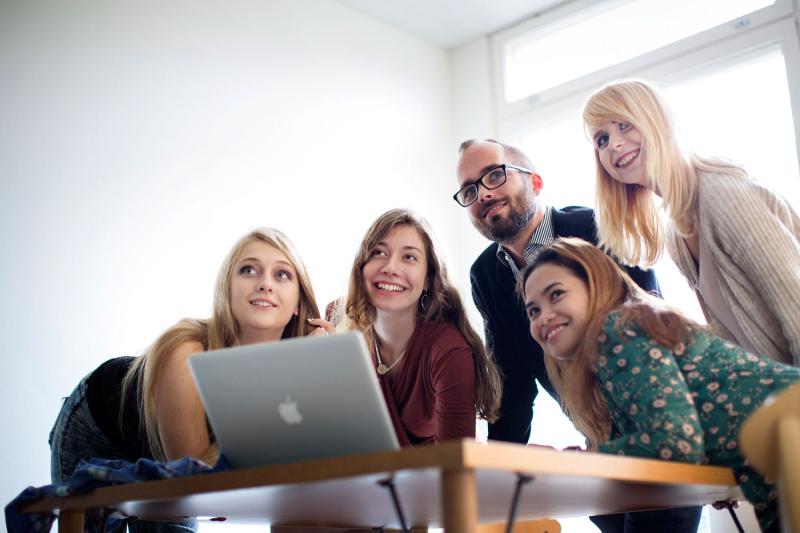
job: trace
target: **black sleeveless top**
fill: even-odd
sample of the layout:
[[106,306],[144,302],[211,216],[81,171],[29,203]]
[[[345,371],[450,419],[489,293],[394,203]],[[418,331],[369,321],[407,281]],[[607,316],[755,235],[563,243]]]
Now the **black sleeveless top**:
[[133,462],[142,457],[153,459],[144,428],[141,424],[139,401],[141,394],[137,379],[133,381],[126,397],[121,424],[120,419],[121,387],[124,376],[135,359],[134,357],[117,357],[102,364],[89,376],[87,386],[87,400],[91,414],[96,424],[113,446],[123,454],[126,460]]

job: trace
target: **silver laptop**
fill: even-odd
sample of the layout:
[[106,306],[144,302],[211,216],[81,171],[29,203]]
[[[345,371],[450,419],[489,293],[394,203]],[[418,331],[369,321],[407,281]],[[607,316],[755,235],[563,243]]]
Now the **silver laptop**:
[[384,399],[362,335],[356,331],[332,336],[298,338],[217,350],[191,355],[189,362],[213,430],[222,452],[232,468],[252,467],[345,455],[399,449],[398,443]]

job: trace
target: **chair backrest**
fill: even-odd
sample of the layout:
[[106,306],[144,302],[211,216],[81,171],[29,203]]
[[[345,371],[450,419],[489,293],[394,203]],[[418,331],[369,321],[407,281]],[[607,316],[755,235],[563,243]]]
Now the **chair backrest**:
[[[561,527],[558,521],[551,519],[539,519],[541,520],[518,521],[514,524],[514,533],[561,533]],[[505,533],[507,530],[507,524],[504,522],[491,524],[482,524],[477,529],[477,533]]]
[[782,527],[784,531],[800,532],[800,461],[798,457],[798,443],[800,443],[800,384],[796,384],[784,391],[773,400],[766,403],[750,415],[743,425],[738,438],[745,456],[753,467],[766,477],[777,481],[781,508]]

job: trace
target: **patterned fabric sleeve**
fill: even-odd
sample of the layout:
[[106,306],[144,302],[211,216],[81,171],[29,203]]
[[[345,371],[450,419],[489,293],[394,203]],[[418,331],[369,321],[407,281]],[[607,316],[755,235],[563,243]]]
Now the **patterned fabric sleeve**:
[[607,401],[612,419],[623,435],[599,445],[599,452],[700,463],[704,457],[703,432],[694,403],[675,358],[683,352],[683,346],[679,346],[674,353],[646,336],[638,326],[632,323],[618,324],[619,314],[614,312],[607,320],[598,342],[597,382]]

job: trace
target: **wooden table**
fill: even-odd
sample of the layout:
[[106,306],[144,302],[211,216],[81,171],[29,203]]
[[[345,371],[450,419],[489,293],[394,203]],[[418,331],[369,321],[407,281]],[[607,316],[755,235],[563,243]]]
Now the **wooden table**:
[[110,508],[130,517],[160,519],[184,516],[224,517],[230,520],[313,526],[400,528],[400,523],[389,490],[379,483],[391,479],[409,526],[444,527],[447,532],[473,532],[477,524],[506,521],[520,473],[533,478],[522,486],[516,515],[518,519],[579,516],[670,507],[708,504],[719,500],[742,499],[730,469],[580,452],[565,452],[501,443],[481,444],[465,440],[392,452],[359,455],[118,486],[99,489],[85,495],[40,500],[25,507],[25,511],[58,510],[60,532],[78,532],[82,528],[84,513]]

